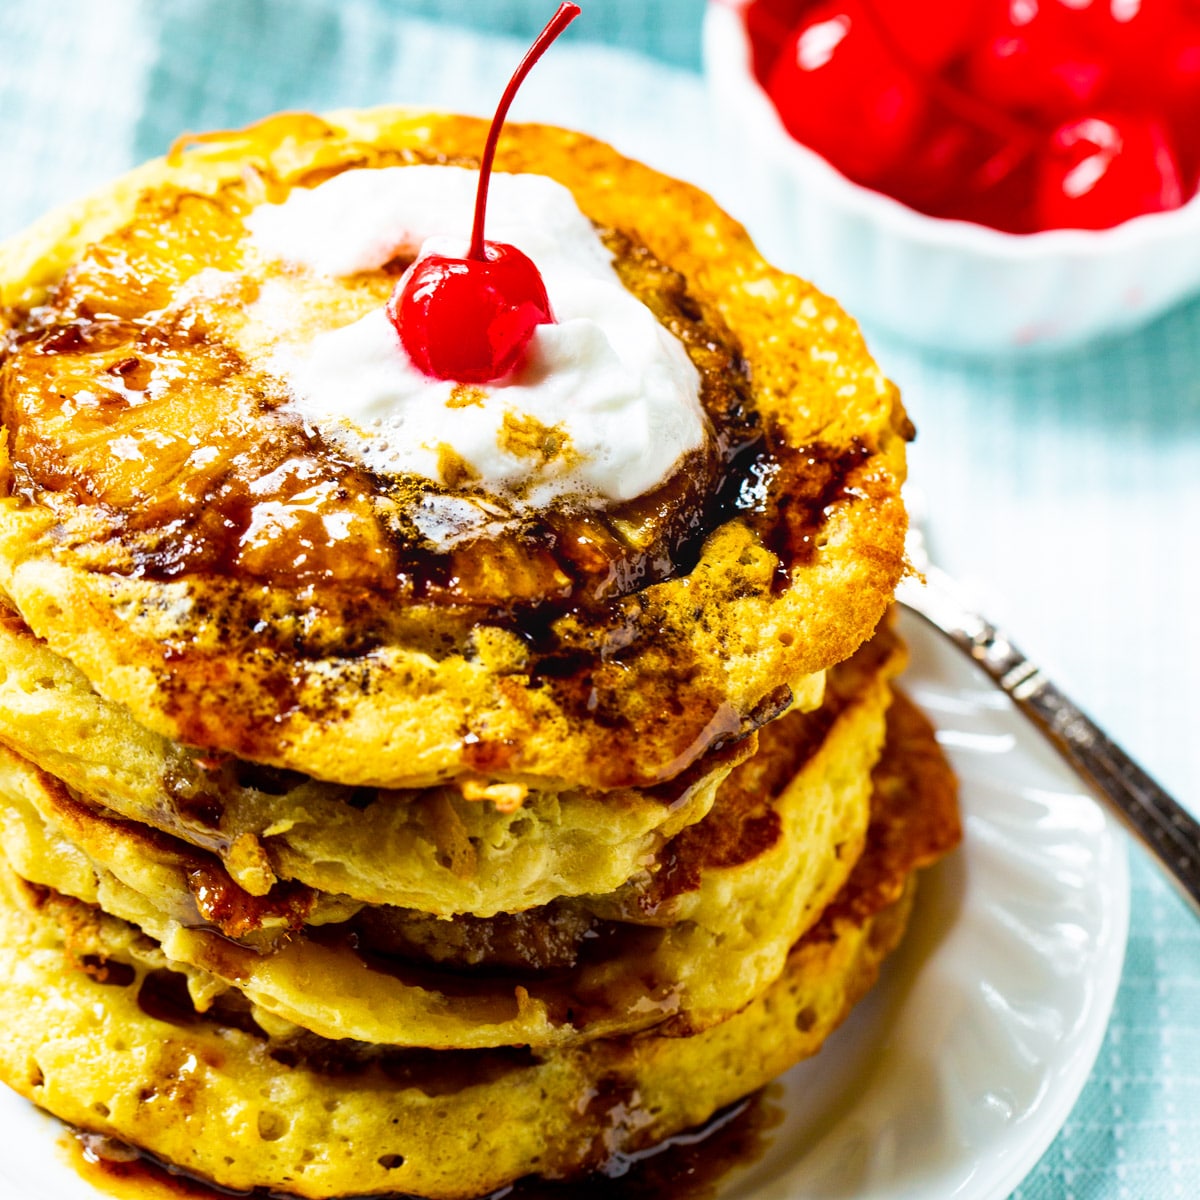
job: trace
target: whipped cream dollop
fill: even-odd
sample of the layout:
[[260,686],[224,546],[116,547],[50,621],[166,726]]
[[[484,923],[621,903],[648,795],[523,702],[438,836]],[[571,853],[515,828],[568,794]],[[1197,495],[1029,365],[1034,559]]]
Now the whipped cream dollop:
[[[709,429],[700,401],[700,377],[682,345],[619,280],[610,254],[567,188],[544,176],[496,173],[490,182],[487,239],[514,245],[533,260],[543,277],[556,323],[538,326],[519,367],[502,381],[470,386],[429,378],[414,365],[383,308],[293,345],[282,335],[268,365],[290,388],[289,406],[344,452],[381,475],[415,474],[438,484],[495,497],[513,512],[566,500],[602,507],[640,497],[666,481],[681,458],[703,446]],[[344,277],[379,268],[399,255],[466,255],[479,173],[459,167],[417,166],[349,170],[309,190],[295,189],[281,205],[261,205],[247,218],[252,244],[261,255],[326,276]],[[267,309],[282,302],[269,284],[257,303]],[[288,322],[277,311],[271,323],[284,330]]]

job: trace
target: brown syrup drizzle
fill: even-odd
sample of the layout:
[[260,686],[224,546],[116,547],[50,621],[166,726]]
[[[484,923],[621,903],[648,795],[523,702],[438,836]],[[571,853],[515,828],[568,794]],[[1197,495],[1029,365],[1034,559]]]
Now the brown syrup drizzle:
[[[494,1192],[479,1200],[664,1200],[716,1200],[722,1181],[734,1169],[749,1167],[762,1158],[783,1115],[776,1084],[718,1112],[703,1125],[674,1136],[643,1152],[613,1155],[591,1175],[565,1182],[525,1179]],[[217,1197],[252,1197],[256,1200],[294,1200],[289,1194],[258,1189],[250,1192],[225,1189],[201,1180],[115,1140],[76,1129],[59,1141],[65,1158],[83,1179],[114,1200],[213,1200]],[[395,1193],[377,1200],[421,1200],[408,1194]]]
[[[380,479],[348,462],[277,407],[284,398],[277,383],[258,374],[206,323],[206,313],[169,307],[173,293],[204,267],[237,271],[248,203],[241,184],[230,184],[212,197],[165,189],[145,200],[136,220],[89,250],[46,304],[23,317],[0,350],[5,422],[12,432],[14,489],[34,502],[52,503],[58,495],[97,508],[126,555],[110,569],[162,581],[193,574],[251,579],[291,588],[362,589],[385,598],[509,611],[528,603],[597,604],[685,569],[728,463],[759,435],[747,399],[746,367],[721,320],[690,298],[684,281],[625,232],[601,229],[625,282],[683,342],[702,374],[701,400],[713,426],[714,444],[688,462],[656,492],[607,513],[547,512],[524,522],[516,534],[440,554],[428,550],[405,512],[432,489],[426,481]],[[155,437],[116,472],[106,454],[75,447],[107,432],[141,444],[147,424]],[[287,535],[257,541],[247,536],[268,511],[286,510]],[[385,270],[363,277],[360,290],[383,301],[392,277]],[[350,520],[354,531],[331,534],[329,515]]]
[[[237,578],[306,592],[314,612],[342,631],[339,654],[365,653],[382,635],[397,601],[471,609],[475,619],[512,622],[535,637],[552,613],[600,610],[652,583],[690,571],[706,533],[734,515],[746,515],[780,556],[782,574],[811,557],[825,513],[864,451],[847,456],[818,445],[794,451],[760,425],[750,397],[747,365],[721,318],[694,299],[682,278],[625,231],[601,230],[624,282],[686,346],[702,377],[702,401],[714,431],[713,442],[655,492],[605,513],[547,512],[525,521],[511,534],[437,554],[427,547],[403,512],[430,489],[424,482],[382,480],[346,461],[278,407],[284,398],[276,383],[255,373],[194,310],[169,308],[174,292],[201,268],[238,269],[248,201],[244,184],[229,184],[213,197],[165,190],[145,200],[137,220],[90,249],[44,306],[26,314],[0,348],[0,408],[12,442],[13,490],[33,503],[92,509],[96,523],[81,536],[113,546],[112,559],[93,568],[166,581],[186,576]],[[225,633],[269,645],[272,634],[254,599],[243,613],[219,613]],[[105,447],[116,434],[141,443],[146,428],[165,437],[115,470]],[[269,510],[287,513],[287,536],[257,540],[247,535]],[[197,399],[181,428],[179,388]],[[392,279],[381,271],[360,284],[367,291]],[[262,181],[276,199],[288,189],[279,180]],[[334,536],[331,515],[352,531]],[[295,652],[293,627],[279,645]]]
[[759,1161],[771,1143],[769,1133],[784,1119],[778,1100],[781,1090],[775,1084],[716,1113],[708,1122],[640,1153],[614,1155],[603,1168],[584,1178],[562,1183],[530,1178],[494,1194],[488,1200],[696,1200],[715,1200],[725,1177],[735,1169],[748,1167]]
[[275,884],[268,897],[253,897],[232,880],[225,869],[216,863],[197,859],[186,870],[187,884],[201,918],[220,930],[223,935],[235,940],[260,929],[268,917],[285,922],[288,929],[299,929],[315,906],[318,898],[311,888],[289,881]]
[[[710,446],[656,492],[605,513],[539,513],[501,536],[434,553],[406,514],[430,489],[426,481],[382,480],[343,460],[279,408],[285,397],[278,383],[251,369],[195,311],[170,309],[171,297],[202,267],[238,270],[250,193],[241,182],[210,197],[161,191],[146,198],[137,220],[90,249],[44,307],[22,315],[0,350],[0,417],[10,433],[12,493],[62,516],[56,535],[61,553],[78,552],[92,572],[189,582],[190,616],[162,645],[155,695],[184,744],[221,747],[241,759],[275,759],[281,730],[298,715],[341,720],[347,695],[375,686],[374,650],[399,645],[438,659],[479,655],[478,635],[494,626],[508,633],[512,664],[495,673],[498,693],[543,691],[546,707],[587,725],[606,746],[593,756],[591,784],[602,789],[655,786],[757,728],[768,716],[734,711],[685,631],[669,627],[647,585],[691,572],[709,532],[740,518],[779,561],[772,587],[782,591],[794,569],[815,559],[829,513],[871,468],[872,447],[791,446],[755,409],[746,362],[722,319],[688,292],[686,281],[624,231],[601,230],[625,283],[682,342],[702,375],[702,401],[714,431]],[[522,745],[482,730],[462,729],[462,765],[484,777],[528,773]],[[274,200],[352,166],[424,161],[407,151],[341,164],[298,179],[260,178],[260,190]],[[208,708],[195,699],[232,658],[248,682],[236,703]],[[198,793],[188,836],[220,852],[214,809]],[[115,469],[113,441],[159,436],[158,423],[170,437]],[[272,511],[288,513],[288,536],[247,537]],[[378,271],[353,284],[381,304],[394,280]],[[670,637],[669,665],[649,663]],[[204,645],[223,647],[216,663]]]

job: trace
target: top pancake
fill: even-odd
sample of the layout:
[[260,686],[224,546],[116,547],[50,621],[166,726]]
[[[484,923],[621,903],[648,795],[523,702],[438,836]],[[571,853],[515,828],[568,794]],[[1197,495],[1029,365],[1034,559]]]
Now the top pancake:
[[[0,587],[31,628],[150,730],[198,746],[352,785],[404,788],[469,776],[553,786],[638,787],[672,778],[714,745],[745,734],[789,705],[818,702],[821,671],[850,654],[873,630],[902,571],[904,520],[899,494],[908,424],[895,393],[866,353],[855,325],[825,296],[764,264],[742,230],[704,195],[581,135],[542,126],[508,126],[499,146],[497,169],[543,173],[568,186],[614,252],[622,279],[682,341],[705,380],[701,397],[717,435],[712,450],[650,496],[607,514],[557,513],[454,558],[427,554],[404,523],[405,488],[354,468],[278,411],[284,385],[265,372],[237,296],[176,302],[181,288],[205,267],[238,272],[246,265],[244,214],[348,168],[475,160],[487,128],[475,119],[399,110],[274,118],[244,132],[217,135],[142,168],[0,248],[0,406],[9,441],[0,511]],[[385,298],[395,279],[384,270],[342,280],[303,281],[318,328],[349,321]],[[288,514],[265,540],[251,537],[258,502]]]

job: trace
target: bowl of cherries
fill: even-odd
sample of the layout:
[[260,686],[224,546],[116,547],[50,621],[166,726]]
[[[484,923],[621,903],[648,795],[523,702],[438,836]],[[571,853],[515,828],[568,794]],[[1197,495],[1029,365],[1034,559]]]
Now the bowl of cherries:
[[711,0],[706,18],[705,59],[726,165],[748,223],[770,254],[828,291],[864,320],[924,344],[972,353],[1063,347],[1140,324],[1200,287],[1200,0]]

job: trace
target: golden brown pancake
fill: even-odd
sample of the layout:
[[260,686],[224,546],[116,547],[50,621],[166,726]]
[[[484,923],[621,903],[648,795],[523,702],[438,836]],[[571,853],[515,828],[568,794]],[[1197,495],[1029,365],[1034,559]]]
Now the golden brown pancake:
[[77,669],[32,635],[19,618],[0,610],[0,743],[117,817],[166,833],[216,856],[242,889],[263,897],[281,880],[375,904],[416,908],[439,916],[524,910],[564,896],[612,892],[643,867],[677,831],[708,813],[719,782],[754,749],[754,735],[709,752],[681,775],[653,789],[530,791],[516,785],[493,785],[481,796],[460,782],[422,790],[359,789],[197,751],[141,727],[123,707],[100,697]]
[[813,713],[789,713],[763,730],[764,746],[724,782],[709,816],[668,843],[660,860],[615,893],[574,899],[489,920],[441,921],[395,908],[367,908],[349,898],[283,886],[260,900],[240,891],[220,868],[176,841],[102,815],[10,752],[0,752],[0,818],[6,823],[3,853],[22,878],[102,907],[153,937],[207,996],[234,988],[272,1018],[330,1037],[399,1046],[465,1049],[513,1044],[544,1048],[654,1027],[681,1036],[720,1022],[756,997],[781,971],[788,948],[820,914],[859,856],[867,825],[872,769],[882,748],[891,678],[904,662],[897,640],[885,628],[849,662],[833,670],[825,704]]
[[204,1018],[195,1012],[158,947],[131,926],[74,900],[26,887],[5,870],[0,910],[0,1015],[9,1034],[0,1044],[0,1077],[41,1106],[82,1128],[122,1139],[229,1188],[264,1186],[311,1198],[400,1192],[448,1200],[478,1196],[528,1173],[559,1177],[600,1166],[613,1154],[634,1152],[694,1124],[815,1052],[876,977],[880,961],[900,938],[912,898],[912,871],[950,850],[960,836],[952,779],[925,720],[901,698],[891,710],[889,746],[878,768],[868,848],[844,889],[818,924],[792,949],[780,979],[738,1015],[696,1036],[605,1039],[536,1057],[522,1051],[399,1053],[305,1036],[271,1039],[244,1009],[216,1007]]
[[[481,1194],[524,1175],[571,1176],[693,1125],[818,1048],[873,978],[909,913],[914,873],[958,840],[953,784],[928,726],[891,692],[904,652],[881,621],[903,567],[902,477],[911,425],[848,317],[808,285],[774,270],[708,197],[581,135],[543,126],[509,126],[499,144],[498,170],[545,174],[570,189],[627,288],[679,342],[695,369],[708,440],[635,501],[522,508],[449,467],[439,480],[371,472],[300,418],[272,352],[283,344],[262,297],[282,297],[301,341],[341,328],[383,306],[409,259],[337,279],[272,257],[247,234],[252,211],[351,170],[477,164],[486,126],[472,118],[387,109],[271,118],[245,131],[198,137],[0,247],[0,936],[0,1079],[75,1125],[121,1139],[221,1185],[323,1197],[402,1193],[445,1200]],[[424,507],[470,503],[496,518],[447,546],[428,540]],[[558,454],[541,429],[523,432],[523,454]]]
[[[855,326],[828,298],[763,263],[743,231],[698,190],[660,175],[581,135],[542,126],[509,126],[499,144],[498,169],[539,172],[565,183],[611,247],[624,282],[679,337],[703,376],[702,400],[715,434],[707,450],[646,498],[600,513],[546,512],[515,533],[435,556],[422,546],[407,515],[419,494],[410,479],[379,480],[344,462],[281,409],[285,389],[253,356],[245,299],[287,272],[247,254],[244,217],[253,207],[352,168],[474,160],[484,139],[482,122],[437,114],[383,111],[283,117],[180,150],[41,223],[0,251],[0,328],[8,331],[0,369],[0,415],[9,435],[0,512],[0,587],[33,631],[148,730],[196,746],[354,786],[415,787],[457,778],[607,789],[650,786],[674,777],[712,747],[755,728],[789,702],[812,708],[824,669],[850,654],[876,626],[902,570],[904,519],[899,493],[909,426],[895,393],[868,356]],[[394,279],[386,271],[301,286],[313,330],[344,323],[384,299]],[[203,269],[233,272],[245,290],[223,300],[186,298],[186,285]],[[250,536],[257,503],[294,510],[293,523],[262,544]],[[296,502],[297,477],[328,483],[321,501]],[[121,458],[111,447],[130,438],[147,453]]]

